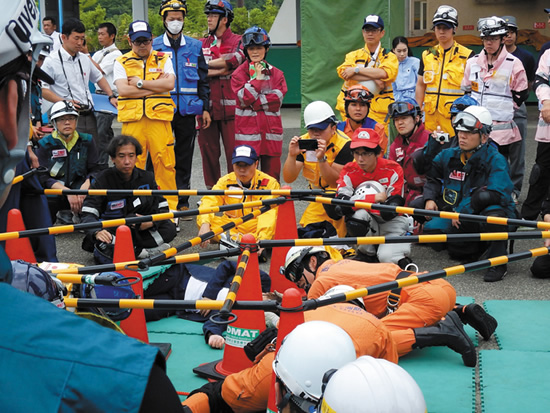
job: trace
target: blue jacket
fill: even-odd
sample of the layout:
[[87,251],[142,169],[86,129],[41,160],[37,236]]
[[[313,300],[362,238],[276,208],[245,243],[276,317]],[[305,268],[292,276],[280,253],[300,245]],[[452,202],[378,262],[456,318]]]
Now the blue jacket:
[[[445,204],[448,210],[452,210],[456,212],[469,214],[482,212],[474,211],[471,205],[471,195],[476,189],[484,187],[488,190],[496,192],[500,195],[499,203],[488,207],[486,211],[494,209],[503,209],[510,218],[515,217],[515,205],[511,197],[513,184],[510,178],[508,164],[506,160],[490,142],[475,152],[464,166],[460,158],[461,151],[459,147],[444,149],[434,159],[432,167],[427,176],[428,180],[424,187],[424,200],[433,200],[439,205]],[[443,198],[453,202],[442,202]],[[447,195],[443,196],[446,190]]]
[[182,35],[180,39],[180,46],[175,50],[172,46],[167,33],[158,37],[153,40],[153,49],[159,51],[171,53],[172,61],[176,75],[175,88],[171,93],[173,100],[177,107],[177,111],[183,116],[188,115],[202,115],[204,108],[208,108],[210,90],[207,78],[208,68],[202,50],[202,43],[198,40]]
[[[361,127],[362,128],[364,128],[375,129],[376,123],[374,120],[369,117],[368,117],[366,118],[365,118]],[[337,129],[343,132],[344,132],[346,124],[346,120],[337,123]]]
[[3,386],[0,396],[0,405],[4,411],[23,412],[39,411],[50,412],[139,412],[151,368],[156,363],[164,369],[165,363],[158,350],[93,322],[79,317],[67,311],[59,309],[46,300],[18,290],[5,283],[0,283],[0,301],[11,310],[0,313],[0,364],[2,368],[0,380]]

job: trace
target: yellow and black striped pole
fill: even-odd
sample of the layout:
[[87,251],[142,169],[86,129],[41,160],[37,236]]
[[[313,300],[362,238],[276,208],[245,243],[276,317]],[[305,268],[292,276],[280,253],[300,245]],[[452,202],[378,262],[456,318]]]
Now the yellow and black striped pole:
[[443,211],[435,211],[423,209],[395,206],[356,201],[352,201],[318,196],[314,197],[303,197],[302,200],[304,200],[326,204],[339,205],[363,209],[374,210],[411,215],[417,215],[442,218],[447,219],[456,219],[462,221],[467,221],[503,225],[521,226],[547,230],[550,229],[550,223],[539,221],[531,221],[516,219],[491,216],[485,216]]
[[53,235],[69,233],[82,230],[83,231],[93,229],[102,229],[116,227],[123,225],[130,225],[139,224],[143,222],[155,222],[169,219],[193,216],[249,208],[262,207],[267,200],[258,200],[242,203],[208,207],[202,207],[193,210],[179,211],[134,217],[108,220],[70,225],[66,225],[28,230],[0,233],[0,241],[44,235]]
[[369,245],[411,243],[428,243],[490,241],[516,240],[537,239],[546,239],[550,238],[550,231],[527,231],[525,232],[514,232],[510,233],[506,232],[482,233],[446,234],[421,235],[391,236],[348,237],[342,238],[313,238],[299,239],[277,240],[260,240],[258,244],[260,248],[289,247],[298,246],[346,245],[346,244]]
[[229,290],[223,305],[220,311],[220,316],[223,318],[228,318],[229,315],[236,300],[236,296],[239,289],[245,272],[247,267],[250,256],[251,251],[249,246],[246,246],[241,256],[240,261],[237,267],[235,275],[229,288]]
[[285,189],[261,190],[242,190],[238,189],[216,190],[150,190],[136,189],[132,190],[116,189],[46,189],[42,190],[33,190],[33,193],[49,195],[65,196],[68,195],[105,196],[210,196],[283,196],[292,197],[290,198],[325,194],[324,190],[318,189],[301,190]]

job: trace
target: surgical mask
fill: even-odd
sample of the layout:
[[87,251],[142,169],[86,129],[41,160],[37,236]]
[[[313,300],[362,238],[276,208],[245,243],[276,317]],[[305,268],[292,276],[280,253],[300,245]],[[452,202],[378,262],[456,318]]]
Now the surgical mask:
[[166,27],[169,32],[173,35],[179,34],[182,31],[183,27],[183,22],[178,20],[172,20],[174,21],[166,22]]

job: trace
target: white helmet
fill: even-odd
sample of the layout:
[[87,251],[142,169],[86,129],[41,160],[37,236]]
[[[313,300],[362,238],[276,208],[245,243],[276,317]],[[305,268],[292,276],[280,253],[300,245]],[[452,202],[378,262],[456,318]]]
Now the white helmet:
[[336,118],[333,109],[326,102],[322,101],[314,101],[307,105],[304,111],[304,122],[307,129],[311,125],[313,125],[327,121],[332,121],[332,123],[336,123]]
[[346,365],[327,378],[328,382],[324,391],[320,412],[324,413],[329,412],[334,413],[381,412],[424,413],[428,410],[421,390],[413,378],[401,367],[384,359],[377,359],[370,356],[363,356]]
[[[3,2],[3,11],[0,17],[0,88],[6,87],[9,80],[13,79],[19,83],[17,102],[14,95],[10,103],[18,109],[17,118],[13,119],[9,114],[9,121],[17,124],[17,128],[10,127],[0,131],[0,198],[13,179],[15,166],[24,157],[29,136],[30,84],[30,80],[41,49],[44,44],[51,44],[53,40],[39,31],[40,17],[35,1],[15,0],[10,2]],[[25,55],[32,51],[32,59],[30,63]],[[4,112],[7,108],[1,108]]]
[[365,199],[365,196],[385,192],[385,188],[379,182],[375,181],[365,181],[358,185],[353,195],[350,200],[353,201],[360,201]]
[[458,26],[458,14],[456,9],[450,6],[446,5],[440,5],[434,15],[432,20],[433,28],[439,24],[446,24],[455,28]]
[[453,126],[456,131],[480,132],[482,134],[490,134],[492,127],[492,117],[488,109],[482,106],[472,106],[474,105],[468,107],[463,111],[457,114],[453,121]]
[[508,29],[505,20],[499,17],[495,16],[490,16],[492,17],[480,18],[478,21],[477,27],[481,38],[489,36],[504,36],[508,33]]
[[297,404],[304,401],[315,404],[319,401],[322,393],[322,382],[325,372],[331,369],[337,369],[356,359],[356,352],[351,338],[340,326],[324,321],[311,321],[299,325],[289,334],[285,337],[273,363],[273,370],[290,394],[288,397],[293,399]]
[[287,253],[284,267],[280,267],[280,273],[288,279],[293,282],[297,282],[301,278],[303,271],[303,267],[302,263],[306,257],[319,252],[326,252],[326,249],[322,246],[302,246],[298,247],[291,247]]
[[49,119],[53,121],[58,118],[67,115],[79,116],[78,112],[75,108],[72,102],[68,101],[57,101],[51,108]]
[[[327,298],[331,297],[337,294],[340,294],[352,291],[356,291],[354,290],[356,289],[348,285],[338,285],[331,288],[323,294],[320,298],[320,299]],[[357,298],[349,301],[351,303],[365,310],[365,306],[363,300],[360,298]]]

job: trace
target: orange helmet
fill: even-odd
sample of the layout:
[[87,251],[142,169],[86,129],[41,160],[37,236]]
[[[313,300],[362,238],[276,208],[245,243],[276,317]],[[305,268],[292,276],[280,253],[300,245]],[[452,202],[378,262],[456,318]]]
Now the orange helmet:
[[368,88],[360,84],[358,84],[349,87],[344,93],[344,100],[347,102],[351,102],[351,101],[364,103],[370,105],[371,100],[374,96]]

